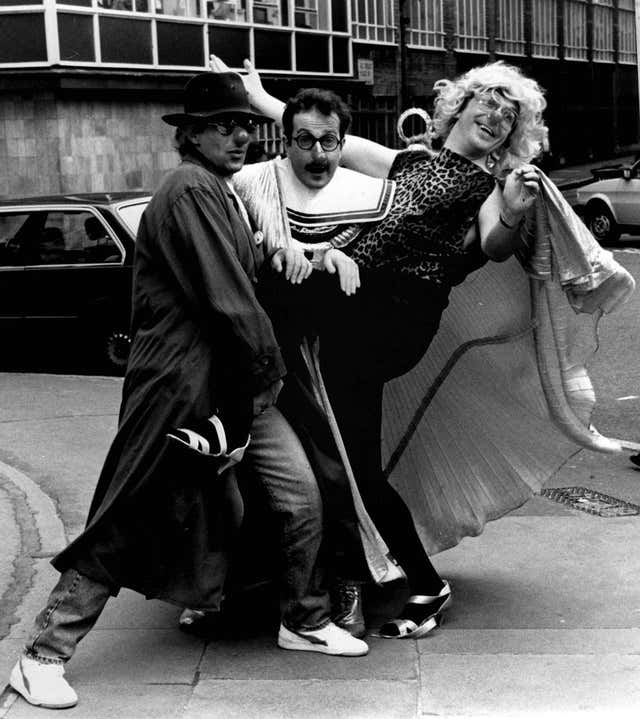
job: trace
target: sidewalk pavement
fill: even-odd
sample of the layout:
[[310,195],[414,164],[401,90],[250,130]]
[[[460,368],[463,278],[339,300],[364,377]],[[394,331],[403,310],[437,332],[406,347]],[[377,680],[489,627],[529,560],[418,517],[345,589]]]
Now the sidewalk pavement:
[[[67,667],[67,676],[80,695],[80,704],[58,716],[80,719],[408,719],[482,717],[572,718],[638,717],[640,701],[640,516],[601,518],[538,496],[510,515],[487,525],[482,534],[434,557],[436,568],[453,584],[454,602],[442,626],[420,641],[369,638],[371,652],[364,658],[337,658],[276,648],[277,620],[272,602],[242,605],[209,639],[186,635],[177,629],[178,607],[147,600],[125,589],[114,599]],[[98,470],[107,440],[103,415],[94,427],[97,395],[114,410],[120,386],[113,379],[10,376],[27,398],[34,381],[48,383],[59,404],[54,424],[48,405],[30,403],[0,423],[0,447],[10,442],[22,467],[23,487],[27,494],[25,452],[31,452],[30,469],[37,478],[41,467],[54,468],[63,489],[77,476],[57,447],[48,456],[42,441],[55,425],[56,436],[73,438],[73,454],[84,453],[80,467]],[[602,455],[584,450],[578,452],[550,479],[549,486],[583,486],[640,505],[640,474],[625,455]],[[59,539],[49,516],[49,537],[37,552],[27,543],[35,562],[35,575],[16,613],[20,620],[0,645],[0,668],[4,685],[37,610],[41,608],[57,576],[47,560]],[[367,591],[367,613],[373,627],[402,606],[406,594],[401,582],[395,586]],[[0,697],[0,719],[41,719],[49,715],[6,689]],[[42,502],[36,517],[40,533],[47,524],[47,508]],[[16,533],[8,532],[4,547],[11,552]]]
[[[425,719],[429,717],[637,717],[640,710],[640,545],[639,517],[601,518],[537,497],[510,516],[489,524],[479,538],[470,538],[435,558],[437,568],[453,585],[455,600],[444,625],[422,640],[399,641],[370,638],[371,653],[365,658],[332,658],[310,653],[282,651],[275,646],[276,622],[245,631],[239,622],[228,631],[239,636],[206,641],[180,633],[176,626],[179,609],[156,601],[148,602],[127,590],[111,602],[96,628],[83,641],[66,674],[80,696],[79,705],[63,714],[70,719],[383,719]],[[619,478],[639,500],[638,475],[625,456],[599,456],[582,466],[574,460],[553,478],[556,485],[585,484],[585,468],[596,481]],[[47,713],[7,693],[0,715],[12,719],[42,719]],[[390,588],[369,596],[369,607],[385,612],[401,606],[403,594]],[[13,657],[19,643],[11,641]]]

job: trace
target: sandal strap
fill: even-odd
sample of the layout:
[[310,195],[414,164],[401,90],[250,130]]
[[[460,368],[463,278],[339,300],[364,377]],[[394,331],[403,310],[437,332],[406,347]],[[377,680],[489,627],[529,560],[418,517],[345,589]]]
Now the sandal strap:
[[398,637],[404,637],[416,631],[418,626],[413,620],[399,618],[400,619],[391,620],[385,624],[394,624],[398,629]]
[[431,596],[429,595],[412,595],[408,598],[407,603],[416,604],[428,604],[438,599],[441,599],[450,596],[451,592],[451,588],[448,581],[444,579],[444,584],[443,588],[438,595]]
[[441,597],[436,596],[420,595],[412,595],[407,599],[407,604],[413,604],[424,605],[429,604]]

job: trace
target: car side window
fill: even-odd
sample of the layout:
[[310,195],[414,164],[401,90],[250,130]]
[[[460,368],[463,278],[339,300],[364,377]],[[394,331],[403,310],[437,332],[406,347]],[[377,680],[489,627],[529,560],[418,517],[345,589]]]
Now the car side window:
[[24,236],[25,230],[23,230],[30,217],[29,213],[24,213],[8,212],[6,213],[0,213],[0,267],[12,267],[24,264],[21,245],[21,235]]
[[90,213],[83,213],[82,220],[82,226],[83,230],[81,236],[82,248],[86,262],[109,263],[120,263],[122,259],[122,254],[120,249],[113,239],[104,223],[96,216]]
[[52,256],[55,264],[73,264],[120,263],[122,256],[120,249],[113,239],[104,223],[90,211],[83,210],[48,212],[46,230],[59,229],[64,239],[64,250],[59,259]]
[[12,212],[0,213],[0,266],[37,266],[114,263],[119,264],[122,260],[122,251],[112,237],[108,228],[98,216],[87,210],[53,210],[40,209],[29,212]]

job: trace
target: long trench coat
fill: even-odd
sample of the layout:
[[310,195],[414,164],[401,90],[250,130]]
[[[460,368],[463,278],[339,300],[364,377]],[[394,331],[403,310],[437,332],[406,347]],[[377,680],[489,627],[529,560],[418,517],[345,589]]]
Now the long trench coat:
[[269,318],[255,298],[254,285],[264,252],[241,217],[229,186],[202,157],[188,156],[163,181],[143,215],[137,239],[133,286],[132,347],[124,384],[118,431],[105,461],[91,505],[85,531],[51,562],[61,571],[70,567],[110,586],[115,594],[122,585],[147,595],[191,606],[219,608],[226,569],[227,548],[214,460],[187,449],[174,448],[166,438],[167,430],[218,414],[240,433],[248,431],[252,419],[252,398],[284,375],[285,369]]

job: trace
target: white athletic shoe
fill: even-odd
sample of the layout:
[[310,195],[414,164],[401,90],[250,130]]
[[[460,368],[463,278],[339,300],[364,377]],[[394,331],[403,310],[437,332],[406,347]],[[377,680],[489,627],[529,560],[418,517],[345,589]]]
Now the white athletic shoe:
[[23,696],[26,701],[33,705],[38,706],[61,709],[76,706],[79,697],[64,677],[64,668],[62,664],[56,663],[43,663],[24,655],[18,660],[11,673],[9,683],[13,689]]
[[291,650],[312,651],[335,656],[349,656],[353,657],[366,655],[369,650],[367,643],[353,636],[347,631],[332,623],[330,623],[318,630],[293,632],[281,624],[277,642],[279,647]]

